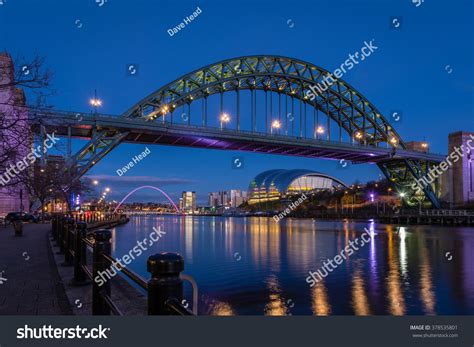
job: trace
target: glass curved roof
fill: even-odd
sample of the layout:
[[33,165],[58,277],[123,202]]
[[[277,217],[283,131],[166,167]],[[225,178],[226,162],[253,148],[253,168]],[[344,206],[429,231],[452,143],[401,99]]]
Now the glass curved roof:
[[265,188],[266,193],[270,192],[271,187],[273,186],[281,193],[286,193],[289,187],[293,181],[301,177],[306,176],[313,176],[331,179],[334,183],[334,185],[341,185],[347,187],[343,182],[335,178],[325,174],[316,171],[304,169],[294,169],[290,170],[280,169],[275,169],[271,170],[265,171],[256,176],[252,181],[248,190],[252,190],[254,188]]

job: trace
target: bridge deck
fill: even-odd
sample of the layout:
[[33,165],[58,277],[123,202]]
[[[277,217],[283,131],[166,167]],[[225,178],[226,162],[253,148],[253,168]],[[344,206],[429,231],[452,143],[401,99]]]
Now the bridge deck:
[[90,139],[94,129],[110,129],[121,132],[128,132],[125,142],[133,143],[154,144],[240,151],[277,154],[313,158],[322,158],[338,160],[344,159],[349,161],[374,163],[393,158],[405,158],[427,160],[440,163],[445,157],[441,155],[403,150],[398,150],[394,154],[390,148],[378,148],[354,144],[281,135],[272,135],[265,133],[207,127],[182,125],[174,123],[149,122],[145,120],[98,114],[97,115],[58,111],[44,112],[34,111],[31,116],[34,128],[38,129],[39,122],[53,127],[59,136],[67,136],[70,127],[72,137]]

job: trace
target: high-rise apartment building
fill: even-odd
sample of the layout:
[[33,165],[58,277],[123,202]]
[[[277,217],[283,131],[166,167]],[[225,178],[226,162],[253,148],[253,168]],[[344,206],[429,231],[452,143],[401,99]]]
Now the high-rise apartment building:
[[196,193],[193,191],[183,191],[182,194],[182,205],[181,209],[185,212],[195,213],[193,212],[196,211]]

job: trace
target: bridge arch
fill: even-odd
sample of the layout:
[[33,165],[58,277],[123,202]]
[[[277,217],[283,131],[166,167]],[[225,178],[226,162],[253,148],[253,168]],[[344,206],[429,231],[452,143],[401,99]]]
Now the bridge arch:
[[145,186],[141,186],[134,189],[127,194],[119,203],[114,210],[115,213],[119,208],[128,198],[130,196],[136,192],[142,189],[147,188],[152,189],[158,191],[164,195],[173,206],[176,210],[177,213],[180,213],[179,209],[172,200],[168,194],[158,187],[146,185]]
[[330,72],[316,65],[297,59],[279,56],[262,56],[258,55],[234,58],[215,63],[191,72],[162,87],[145,98],[126,111],[123,116],[129,118],[140,118],[152,121],[166,116],[181,106],[186,105],[201,99],[207,100],[209,96],[233,91],[238,92],[242,90],[273,92],[290,97],[311,106],[327,115],[357,143],[377,147],[381,144],[404,149],[405,145],[400,136],[380,111],[352,86],[341,79],[334,78],[335,83],[331,84],[325,92],[317,94],[312,101],[307,94],[311,86],[323,85],[323,80]]

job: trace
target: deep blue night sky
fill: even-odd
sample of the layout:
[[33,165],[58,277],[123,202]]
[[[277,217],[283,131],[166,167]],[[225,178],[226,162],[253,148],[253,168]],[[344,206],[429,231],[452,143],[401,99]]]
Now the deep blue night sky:
[[[55,72],[54,86],[58,93],[48,101],[59,109],[89,112],[88,101],[96,88],[104,103],[101,113],[120,114],[154,90],[197,68],[231,57],[259,54],[272,54],[299,58],[332,71],[346,59],[348,54],[360,49],[364,41],[374,39],[379,48],[374,55],[345,74],[343,78],[369,99],[388,118],[391,110],[402,110],[403,118],[395,127],[405,141],[426,139],[434,152],[447,153],[447,133],[459,130],[473,131],[473,45],[472,0],[451,2],[426,0],[417,8],[411,0],[313,1],[144,1],[109,0],[100,8],[94,0],[69,1],[25,0],[6,0],[0,7],[0,50],[29,57],[38,54],[46,57],[48,66]],[[112,188],[114,198],[121,198],[125,192],[141,184],[151,183],[162,187],[175,198],[184,190],[196,190],[200,202],[206,201],[208,192],[234,188],[246,189],[251,178],[262,171],[275,168],[304,168],[317,170],[337,176],[348,183],[377,178],[379,173],[375,165],[353,166],[349,169],[339,169],[336,161],[314,160],[288,157],[158,146],[151,147],[151,155],[120,179],[115,171],[144,149],[143,145],[121,144],[88,174],[101,176],[101,181]],[[171,38],[167,32],[195,10],[198,5],[203,12],[194,21]],[[165,201],[153,192],[136,194],[136,200]],[[236,155],[244,158],[244,169],[232,169],[231,162]],[[390,18],[402,16],[402,27],[398,30],[390,29]],[[126,66],[138,63],[138,75],[131,77],[126,75]],[[292,28],[287,23],[288,19],[295,23]]]

